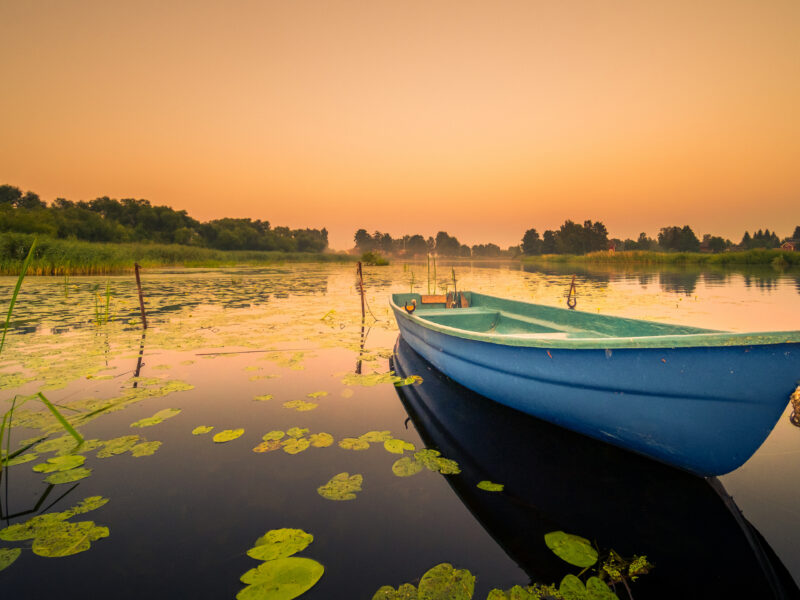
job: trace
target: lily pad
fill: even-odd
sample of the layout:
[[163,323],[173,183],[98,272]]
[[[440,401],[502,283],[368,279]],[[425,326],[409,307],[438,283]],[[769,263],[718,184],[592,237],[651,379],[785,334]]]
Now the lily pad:
[[194,435],[200,435],[208,433],[214,429],[214,426],[199,426],[195,428],[190,432]]
[[28,453],[19,455],[14,458],[7,461],[5,466],[12,466],[20,464],[24,464],[31,461],[35,460],[40,456],[36,453]]
[[228,430],[224,430],[218,433],[213,436],[213,441],[216,443],[222,443],[231,441],[241,436],[244,432],[244,428],[237,428],[239,429]]
[[71,515],[64,513],[48,513],[33,517],[26,522],[14,524],[0,530],[0,540],[9,541],[20,541],[34,538],[38,535],[50,529],[59,527],[61,523],[70,517]]
[[[263,435],[262,438],[265,441],[281,440],[285,435],[284,431],[274,430]],[[302,433],[301,435],[300,437],[302,437]]]
[[18,558],[21,553],[21,548],[0,548],[0,571],[1,571],[7,568]]
[[153,441],[149,442],[143,442],[136,445],[131,449],[131,455],[134,457],[139,457],[150,456],[154,454],[161,446],[162,442],[158,441]]
[[619,598],[603,580],[595,576],[591,576],[586,583],[586,588],[589,600],[619,600]]
[[264,562],[260,566],[245,573],[241,578],[242,583],[250,584],[239,592],[236,596],[237,600],[290,600],[301,595],[310,589],[317,583],[324,573],[324,566],[313,559],[292,556]]
[[460,473],[460,469],[456,461],[442,457],[439,451],[431,449],[423,449],[415,453],[415,458],[424,466],[430,470],[444,474],[456,474]]
[[265,394],[263,395],[259,395],[254,397],[254,400],[259,401],[268,401],[272,399],[274,395],[270,394]]
[[58,471],[65,471],[82,465],[85,461],[85,457],[81,455],[67,455],[65,456],[58,456],[47,459],[47,463],[39,463],[33,467],[33,471],[44,473],[50,473]]
[[314,399],[326,396],[328,395],[328,391],[318,391],[307,394],[307,397]]
[[173,417],[180,413],[182,409],[168,408],[157,412],[155,415],[140,420],[131,424],[130,427],[140,427],[138,428],[154,426],[161,423],[165,420]]
[[99,458],[104,458],[124,453],[130,450],[139,442],[140,438],[138,435],[130,435],[128,436],[124,436],[103,442],[103,447],[98,451],[96,456]]
[[369,448],[369,442],[358,438],[344,438],[338,442],[339,446],[344,449],[355,450],[365,450]]
[[597,562],[598,554],[587,539],[576,535],[568,534],[562,531],[547,532],[544,537],[547,547],[553,551],[558,557],[572,565],[583,568],[591,566]]
[[91,475],[91,469],[81,467],[65,471],[61,471],[53,473],[46,478],[45,479],[46,482],[52,484],[58,484],[69,483],[83,479]]
[[310,435],[310,442],[312,446],[321,448],[324,447],[328,447],[332,445],[334,441],[333,435],[323,432],[315,434]]
[[397,460],[392,466],[392,470],[395,475],[399,477],[405,477],[414,475],[420,472],[424,468],[422,464],[413,458],[409,457],[404,457]]
[[293,427],[286,431],[288,436],[295,438],[300,438],[309,433],[309,429],[305,428]]
[[282,446],[284,451],[289,454],[297,454],[309,448],[310,444],[309,440],[305,438],[290,438],[282,442]]
[[567,600],[589,600],[586,588],[581,580],[576,576],[572,574],[567,574],[562,580],[559,586],[559,593]]
[[361,435],[359,439],[372,443],[379,443],[384,442],[392,438],[391,432],[387,430],[383,431],[371,431]]
[[373,595],[372,600],[417,600],[418,598],[417,590],[411,583],[401,584],[398,589],[395,589],[390,586],[383,586]]
[[92,496],[84,499],[81,503],[65,512],[72,516],[79,514],[83,514],[97,509],[105,505],[110,500],[101,496]]
[[283,407],[293,409],[299,412],[304,412],[312,410],[318,407],[319,405],[315,403],[308,402],[304,400],[294,400],[283,403]]
[[253,452],[259,453],[263,453],[272,451],[277,450],[281,448],[281,442],[277,440],[270,440],[262,442],[253,448]]
[[284,529],[271,530],[257,540],[253,548],[249,549],[247,553],[249,557],[259,560],[267,561],[287,557],[301,551],[313,542],[313,535],[299,529],[282,528]]
[[414,451],[416,447],[412,443],[396,438],[392,438],[384,441],[384,447],[388,452],[398,454],[403,454],[407,450]]
[[504,485],[492,482],[487,480],[483,480],[476,485],[480,489],[491,492],[500,492],[504,490]]
[[45,557],[62,557],[72,555],[89,549],[92,542],[108,536],[110,530],[106,527],[97,526],[91,521],[77,523],[63,522],[57,527],[49,530],[34,538],[32,549],[35,554]]
[[432,568],[423,575],[418,586],[418,600],[470,600],[474,592],[475,577],[466,569],[460,570],[447,563],[442,563]]
[[336,475],[324,485],[317,488],[317,492],[326,499],[339,501],[350,500],[357,498],[355,492],[362,491],[363,476],[359,474],[355,474],[351,476],[347,472],[343,472]]

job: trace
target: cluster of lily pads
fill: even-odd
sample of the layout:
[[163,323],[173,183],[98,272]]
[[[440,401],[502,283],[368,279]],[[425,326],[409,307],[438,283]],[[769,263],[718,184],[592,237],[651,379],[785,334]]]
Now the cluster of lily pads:
[[324,566],[311,558],[293,556],[308,547],[313,541],[313,535],[299,529],[285,528],[267,531],[265,535],[257,539],[253,547],[247,551],[247,556],[263,562],[258,566],[249,570],[240,577],[241,583],[249,584],[236,595],[237,600],[290,600],[301,595],[310,589],[317,583],[324,573]]
[[[30,540],[33,553],[39,556],[52,558],[68,556],[88,550],[92,543],[109,535],[109,528],[97,525],[92,521],[69,521],[72,517],[92,511],[107,503],[109,499],[98,496],[86,497],[80,504],[64,511],[49,513],[35,516],[22,523],[13,524],[0,530],[0,540],[8,542],[24,542]],[[8,567],[18,558],[23,549],[19,547],[13,548],[0,548],[0,571]]]

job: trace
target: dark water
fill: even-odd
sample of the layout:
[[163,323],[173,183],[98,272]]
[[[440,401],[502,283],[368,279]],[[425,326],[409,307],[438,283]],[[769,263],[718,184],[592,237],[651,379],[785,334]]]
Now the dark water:
[[[385,304],[390,291],[428,290],[425,264],[367,269],[368,312],[364,331],[351,267],[332,265],[299,265],[283,268],[145,273],[144,282],[151,327],[142,340],[132,277],[26,280],[0,364],[0,402],[5,413],[13,396],[41,391],[71,419],[80,419],[82,436],[104,440],[134,434],[163,444],[153,456],[85,454],[91,477],[50,487],[32,467],[53,453],[7,469],[0,487],[3,527],[42,513],[62,511],[93,495],[109,498],[108,504],[79,518],[110,528],[110,536],[93,542],[87,551],[58,559],[34,555],[30,541],[0,541],[0,548],[23,548],[19,559],[0,574],[2,598],[233,598],[243,586],[238,577],[259,563],[245,555],[256,539],[272,528],[300,528],[314,535],[314,542],[299,554],[324,564],[324,576],[303,598],[370,598],[380,586],[414,582],[432,566],[445,561],[477,575],[475,598],[485,598],[490,589],[557,581],[578,570],[549,553],[541,536],[559,528],[629,556],[644,553],[657,567],[633,586],[636,599],[675,596],[729,597],[734,586],[760,597],[795,596],[800,578],[800,492],[794,476],[800,455],[800,432],[784,415],[766,443],[746,465],[717,481],[705,481],[494,406],[433,372],[401,344],[393,357],[398,332]],[[739,331],[800,329],[800,285],[797,277],[774,272],[600,271],[579,272],[579,309]],[[391,466],[400,457],[374,442],[365,450],[313,446],[298,454],[252,452],[267,431],[296,427],[332,434],[336,441],[384,429],[419,448],[436,448],[462,466],[460,475],[443,475],[426,470],[410,477],[396,477]],[[526,271],[500,263],[492,268],[456,265],[458,287],[560,306],[571,272]],[[62,435],[39,401],[29,400],[18,413],[11,444],[49,432]],[[333,501],[319,496],[316,489],[342,471],[364,476],[355,500]],[[389,382],[372,385],[356,376],[390,371],[422,375],[423,384],[397,388]],[[178,415],[150,428],[131,428],[131,424],[166,408],[182,409]],[[226,443],[214,443],[210,437],[222,429],[245,428],[242,437]],[[474,487],[480,478],[506,483],[505,492],[493,494]],[[319,405],[302,413],[282,405],[297,399]],[[14,280],[0,279],[0,305],[5,306]],[[440,267],[438,286],[450,285],[451,270]],[[198,425],[214,425],[211,434],[191,435]],[[110,291],[108,323],[105,316],[106,282]]]

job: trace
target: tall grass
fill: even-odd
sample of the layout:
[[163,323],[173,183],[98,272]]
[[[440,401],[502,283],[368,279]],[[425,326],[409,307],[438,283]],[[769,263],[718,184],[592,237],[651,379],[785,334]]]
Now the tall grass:
[[712,254],[706,253],[641,251],[595,252],[584,255],[551,255],[528,256],[522,258],[522,262],[539,263],[578,263],[601,264],[647,265],[717,265],[721,266],[732,265],[760,265],[780,267],[800,267],[800,252],[790,252],[778,250],[766,250],[760,249]]
[[[29,264],[28,275],[98,275],[128,272],[133,270],[133,263],[137,262],[144,267],[176,266],[195,267],[215,267],[242,264],[271,264],[285,262],[352,262],[355,257],[340,253],[285,252],[279,251],[226,251],[172,244],[127,243],[123,244],[78,241],[39,237],[39,241]],[[17,275],[21,272],[24,260],[34,241],[34,235],[14,233],[1,233],[0,238],[0,275]]]

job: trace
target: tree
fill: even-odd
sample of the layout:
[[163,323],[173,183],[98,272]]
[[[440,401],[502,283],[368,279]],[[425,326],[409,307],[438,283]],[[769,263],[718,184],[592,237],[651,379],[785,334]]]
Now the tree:
[[5,184],[0,186],[0,206],[16,207],[19,201],[22,197],[21,189]]
[[405,251],[409,255],[427,254],[428,248],[425,239],[422,235],[416,234],[410,236],[406,243]]
[[542,244],[542,254],[551,254],[556,253],[557,248],[556,247],[557,240],[556,239],[556,232],[552,230],[546,230],[543,235]]
[[697,237],[689,226],[685,225],[683,228],[675,226],[661,228],[658,237],[658,242],[661,247],[666,250],[672,250],[686,252],[695,252],[699,251],[700,243]]
[[365,252],[370,251],[374,248],[372,236],[363,228],[357,230],[355,234],[354,239],[356,247],[361,253]]
[[444,256],[458,256],[460,253],[461,245],[457,239],[446,232],[442,231],[437,233],[435,241],[435,247],[437,254]]
[[791,238],[793,240],[800,242],[800,225],[799,225],[795,227],[793,234]]
[[522,252],[526,255],[534,255],[542,253],[542,241],[536,229],[533,228],[526,231],[522,239]]

